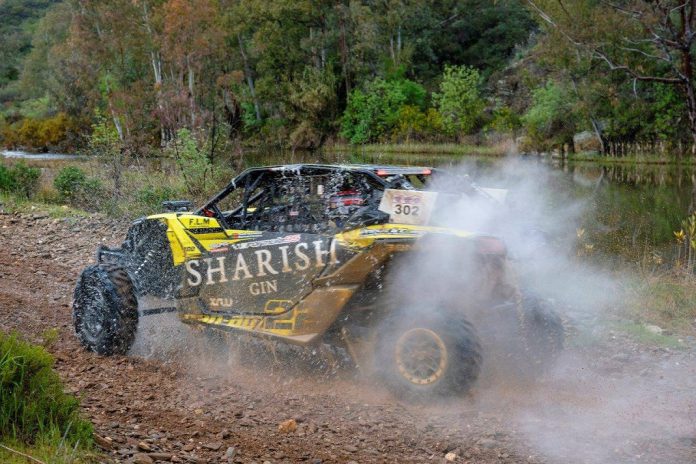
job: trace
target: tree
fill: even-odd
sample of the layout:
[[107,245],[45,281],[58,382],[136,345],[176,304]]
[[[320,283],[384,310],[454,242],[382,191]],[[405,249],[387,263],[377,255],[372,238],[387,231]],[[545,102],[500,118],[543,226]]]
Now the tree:
[[443,118],[444,128],[449,135],[465,134],[471,132],[478,123],[485,104],[480,95],[479,86],[481,82],[480,74],[475,68],[464,66],[454,66],[446,65],[439,88],[439,92],[433,94],[433,101]]
[[409,105],[422,109],[424,105],[426,92],[423,86],[407,79],[383,80],[385,79],[377,78],[365,85],[364,89],[356,89],[350,94],[347,107],[343,115],[341,135],[353,143],[365,143],[375,141],[392,130],[398,123],[401,107]]
[[574,2],[564,2],[556,0],[527,0],[528,4],[546,26],[549,33],[570,44],[580,53],[586,54],[589,59],[599,61],[612,71],[619,72],[632,81],[657,83],[676,87],[684,99],[692,143],[692,153],[696,153],[696,90],[694,86],[694,58],[696,34],[696,0],[663,0],[659,1],[639,0],[625,0],[609,1],[581,0]]
[[533,103],[527,113],[523,116],[522,121],[526,128],[529,135],[535,145],[545,147],[548,143],[550,146],[568,144],[572,147],[575,130],[575,115],[573,109],[575,105],[575,101],[571,93],[559,84],[549,81],[546,85],[537,89],[533,93]]

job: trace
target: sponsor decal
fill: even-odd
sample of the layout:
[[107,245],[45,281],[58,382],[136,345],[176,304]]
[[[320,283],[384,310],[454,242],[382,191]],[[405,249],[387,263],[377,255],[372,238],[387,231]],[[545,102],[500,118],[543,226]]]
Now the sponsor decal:
[[251,282],[248,288],[251,295],[255,296],[274,293],[278,292],[278,285],[277,280],[272,280],[270,281]]
[[[271,242],[283,245],[270,248],[258,249],[244,253],[199,259],[193,259],[185,262],[188,286],[210,285],[234,281],[241,281],[263,277],[270,277],[287,273],[306,273],[310,267],[323,268],[328,264],[333,265],[338,263],[336,251],[336,240],[332,241],[328,250],[326,241],[320,240],[309,242],[301,242],[291,246],[292,242],[300,239],[300,234],[261,242],[252,242],[248,244],[267,245]],[[270,293],[277,290],[277,285],[268,280],[264,285],[249,290],[261,294]],[[248,248],[257,248],[253,245]]]
[[409,229],[401,228],[390,228],[388,229],[362,229],[359,235],[369,237],[369,236],[388,235],[398,235],[419,236],[423,234],[423,231],[418,231]]
[[229,238],[232,239],[243,239],[256,238],[262,236],[262,232],[257,232],[253,231],[255,232],[234,232],[229,234]]
[[288,243],[295,243],[301,241],[301,236],[298,234],[294,234],[278,238],[258,241],[246,242],[231,245],[232,248],[236,250],[241,250],[251,248],[257,248],[276,245],[280,245]]
[[216,308],[221,307],[230,307],[234,304],[232,298],[210,298],[209,301],[209,306],[212,307]]
[[228,243],[218,243],[210,245],[209,250],[212,253],[221,252],[225,252],[229,250],[229,246]]
[[[212,222],[210,218],[204,217],[195,217],[187,219],[187,227],[191,228],[198,227],[210,227]],[[212,224],[217,225],[217,220]]]

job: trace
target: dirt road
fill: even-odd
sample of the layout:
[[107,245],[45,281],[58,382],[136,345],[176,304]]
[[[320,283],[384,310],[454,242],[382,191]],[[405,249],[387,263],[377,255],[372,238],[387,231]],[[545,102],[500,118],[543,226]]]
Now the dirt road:
[[[594,332],[591,343],[572,340],[557,369],[545,380],[533,386],[484,379],[469,397],[429,406],[398,403],[381,386],[347,372],[308,376],[303,371],[265,363],[251,366],[202,348],[201,337],[164,315],[142,321],[132,356],[104,358],[82,350],[72,332],[70,303],[73,286],[82,268],[91,262],[98,243],[119,244],[127,225],[108,220],[54,219],[38,214],[0,215],[0,331],[15,330],[37,342],[48,329],[58,328],[59,337],[50,347],[68,389],[81,397],[85,415],[93,421],[106,455],[116,462],[145,462],[163,461],[200,463],[255,462],[446,462],[446,455],[458,462],[486,463],[585,462],[696,462],[696,350],[692,347],[680,350],[643,346],[611,332]],[[298,428],[288,433],[279,429],[279,423],[294,418]]]

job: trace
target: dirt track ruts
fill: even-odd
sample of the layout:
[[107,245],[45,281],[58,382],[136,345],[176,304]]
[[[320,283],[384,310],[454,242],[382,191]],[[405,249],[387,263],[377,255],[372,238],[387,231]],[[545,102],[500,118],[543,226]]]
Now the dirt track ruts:
[[[133,356],[101,357],[82,349],[73,335],[70,304],[73,286],[82,268],[93,261],[98,243],[119,244],[128,224],[108,219],[54,219],[38,214],[0,215],[0,331],[16,330],[31,340],[40,341],[45,330],[57,328],[60,336],[49,348],[56,358],[56,367],[70,391],[80,395],[84,414],[94,422],[97,434],[111,442],[104,452],[112,461],[129,462],[136,458],[149,462],[143,455],[180,462],[445,462],[446,453],[453,452],[458,463],[575,462],[575,449],[574,442],[555,452],[531,441],[528,426],[536,421],[519,422],[519,406],[535,408],[534,400],[514,387],[497,389],[496,395],[478,388],[470,397],[430,406],[401,404],[379,386],[343,373],[337,376],[307,376],[295,370],[269,364],[254,367],[216,358],[188,345],[197,338],[186,329],[169,330],[171,318],[159,317],[143,324],[139,336],[163,341],[164,350],[142,339]],[[617,443],[614,449],[583,455],[577,462],[682,462],[696,461],[696,435],[681,415],[676,420],[674,433],[643,442],[640,436],[628,445]],[[594,370],[611,379],[613,371],[649,369],[658,355],[659,362],[681,362],[687,377],[696,378],[693,353],[657,353],[631,345],[628,354],[636,365],[615,358],[616,348],[610,344],[603,349],[607,361],[598,360]],[[585,400],[576,385],[569,385],[564,397],[572,407]],[[279,431],[279,423],[294,418],[299,428],[290,434]],[[684,395],[694,397],[693,385],[678,385]],[[676,404],[674,414],[693,414]],[[544,388],[563,389],[563,383]],[[660,429],[664,421],[660,418],[654,425]],[[554,415],[548,420],[565,421]],[[659,404],[656,410],[672,406]]]

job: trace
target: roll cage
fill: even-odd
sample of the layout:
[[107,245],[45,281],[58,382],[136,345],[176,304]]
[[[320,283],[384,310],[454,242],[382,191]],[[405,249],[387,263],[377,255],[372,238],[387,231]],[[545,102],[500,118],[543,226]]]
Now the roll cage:
[[317,233],[369,224],[387,222],[389,217],[377,209],[384,190],[388,188],[410,190],[419,189],[425,186],[434,169],[425,167],[405,167],[361,165],[340,166],[320,165],[287,165],[248,169],[235,178],[221,191],[194,213],[215,218],[227,229]]

